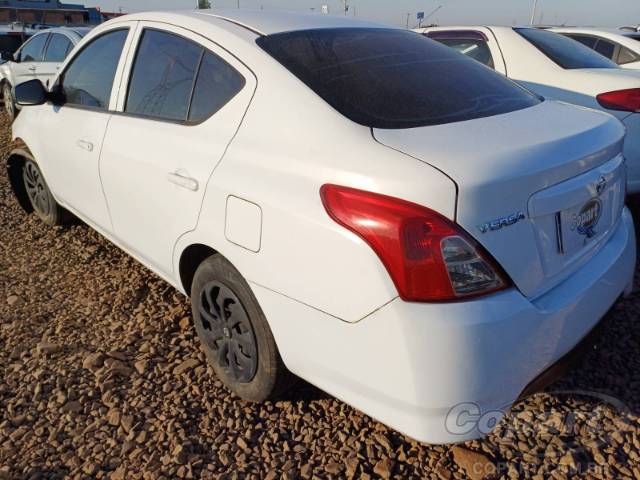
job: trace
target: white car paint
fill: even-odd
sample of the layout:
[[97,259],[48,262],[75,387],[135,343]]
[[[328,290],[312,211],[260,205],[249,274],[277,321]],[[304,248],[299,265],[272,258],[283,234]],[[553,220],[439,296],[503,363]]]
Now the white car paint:
[[486,37],[497,71],[546,98],[554,99],[610,113],[624,123],[628,133],[625,141],[624,154],[627,161],[628,175],[628,193],[640,193],[640,130],[637,118],[640,114],[608,109],[600,105],[596,98],[599,94],[620,90],[640,88],[640,72],[634,70],[617,68],[595,69],[564,69],[553,61],[510,27],[498,26],[452,26],[450,27],[433,27],[418,29],[419,33],[469,31],[481,32]]
[[[258,36],[303,29],[376,26],[348,18],[240,10],[213,13],[148,13],[125,16],[102,25],[84,39],[62,68],[62,72],[92,40],[113,29],[129,28],[107,113],[51,104],[24,108],[13,127],[13,139],[23,141],[38,163],[57,201],[184,293],[190,288],[180,278],[180,260],[191,245],[207,245],[223,255],[243,274],[266,316],[285,364],[292,372],[417,440],[438,443],[464,441],[488,433],[473,425],[463,431],[452,431],[447,412],[460,403],[473,402],[483,411],[505,412],[532,380],[573,348],[631,285],[635,262],[635,239],[632,218],[624,206],[623,127],[609,115],[551,101],[507,114],[461,122],[400,130],[372,129],[346,119],[255,44]],[[508,289],[482,297],[447,303],[404,302],[384,265],[364,240],[334,221],[324,208],[319,191],[329,183],[387,195],[425,206],[461,227],[494,257],[514,283]],[[184,125],[123,114],[135,48],[145,26],[181,34],[217,53],[240,71],[248,82],[238,95],[212,118],[197,125]],[[548,216],[573,214],[595,197],[601,198],[604,210],[597,236],[561,256],[547,240],[557,233]],[[482,234],[479,225],[519,211],[526,219]]]
[[[590,27],[554,27],[549,30],[569,36],[578,35],[606,41],[614,44],[616,48],[614,54],[615,58],[610,58],[624,68],[633,69],[640,69],[640,33],[621,30],[609,29]],[[622,64],[618,57],[618,53],[622,48],[626,49],[633,53],[637,58],[635,61],[625,61]]]

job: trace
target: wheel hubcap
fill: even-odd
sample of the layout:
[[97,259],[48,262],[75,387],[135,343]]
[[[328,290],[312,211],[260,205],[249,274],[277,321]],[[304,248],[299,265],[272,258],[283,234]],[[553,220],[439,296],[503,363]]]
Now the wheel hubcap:
[[48,216],[51,211],[51,205],[45,182],[37,166],[31,162],[26,162],[24,169],[24,181],[28,196],[36,212],[43,216]]
[[230,288],[220,282],[214,281],[205,285],[201,295],[198,307],[203,335],[203,341],[215,352],[217,364],[235,381],[241,383],[249,383],[256,374],[258,362],[256,341],[252,326],[245,310],[238,298]]

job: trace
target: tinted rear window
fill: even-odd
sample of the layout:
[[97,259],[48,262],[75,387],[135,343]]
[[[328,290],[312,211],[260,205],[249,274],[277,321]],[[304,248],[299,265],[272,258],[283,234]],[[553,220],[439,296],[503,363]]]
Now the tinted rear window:
[[260,46],[344,116],[362,125],[377,128],[399,129],[442,124],[492,116],[530,107],[540,102],[537,97],[479,63],[419,34],[402,30],[350,28],[296,31],[260,37],[257,42]]
[[563,68],[568,69],[601,68],[619,68],[615,63],[577,41],[560,34],[544,30],[533,28],[518,28],[513,29],[549,58]]

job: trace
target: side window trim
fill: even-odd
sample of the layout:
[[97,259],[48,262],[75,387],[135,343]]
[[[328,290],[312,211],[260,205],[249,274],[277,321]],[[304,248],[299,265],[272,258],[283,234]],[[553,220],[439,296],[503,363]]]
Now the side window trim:
[[104,109],[83,105],[64,105],[64,108],[69,108],[89,111],[106,114],[110,115],[114,113],[115,101],[118,97],[119,93],[122,74],[129,52],[133,35],[137,29],[138,21],[133,22],[124,22],[116,24],[110,29],[104,31],[94,37],[89,38],[87,42],[82,42],[82,46],[76,51],[72,50],[73,55],[67,56],[59,73],[55,79],[52,89],[58,87],[60,81],[64,76],[70,66],[74,61],[85,49],[85,48],[104,35],[118,31],[124,30],[129,31],[127,35],[115,74],[108,108]]
[[[256,85],[255,75],[248,66],[223,47],[205,37],[201,37],[206,42],[195,40],[187,35],[192,32],[173,25],[154,22],[138,22],[134,38],[131,43],[125,69],[122,75],[119,95],[116,108],[110,113],[117,115],[185,126],[197,126],[207,121],[210,117],[198,122],[188,120],[192,107],[192,103],[199,74],[205,57],[208,52],[219,57],[245,78],[246,82],[243,91],[250,83],[248,79],[249,75],[254,78],[253,91]],[[189,100],[188,112],[185,120],[176,120],[141,114],[132,113],[125,111],[127,101],[135,63],[145,30],[153,30],[178,36],[201,47],[203,51],[194,77]],[[211,43],[228,55],[234,58],[236,62],[231,62],[205,43]],[[237,63],[241,64],[243,68],[238,68]],[[242,92],[236,93],[236,97]]]
[[185,120],[184,124],[189,124],[189,119],[192,111],[193,101],[195,90],[204,59],[208,51],[204,46],[200,45],[202,47],[202,51],[195,72],[190,91],[189,99],[189,103],[187,111]]
[[46,41],[45,45],[43,49],[42,56],[40,62],[45,63],[49,46],[53,38],[54,34],[50,33]]

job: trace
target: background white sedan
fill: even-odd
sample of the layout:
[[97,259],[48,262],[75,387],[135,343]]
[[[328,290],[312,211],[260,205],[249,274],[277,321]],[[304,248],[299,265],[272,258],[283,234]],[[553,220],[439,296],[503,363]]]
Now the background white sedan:
[[624,151],[628,166],[628,190],[631,194],[640,192],[640,111],[640,72],[621,68],[601,55],[577,42],[557,33],[537,28],[516,28],[500,26],[471,26],[455,27],[420,28],[418,31],[475,59],[516,81],[530,90],[546,97],[608,112],[623,122],[627,129]]
[[583,27],[555,27],[550,30],[564,35],[575,40],[596,51],[614,62],[624,68],[635,69],[640,69],[640,32],[634,31],[628,31],[617,29],[606,29]]
[[62,27],[42,31],[34,35],[19,48],[7,62],[0,66],[0,90],[7,114],[12,121],[18,112],[14,99],[13,90],[17,84],[36,78],[46,84],[56,75],[63,61],[84,36],[91,30],[87,27]]

